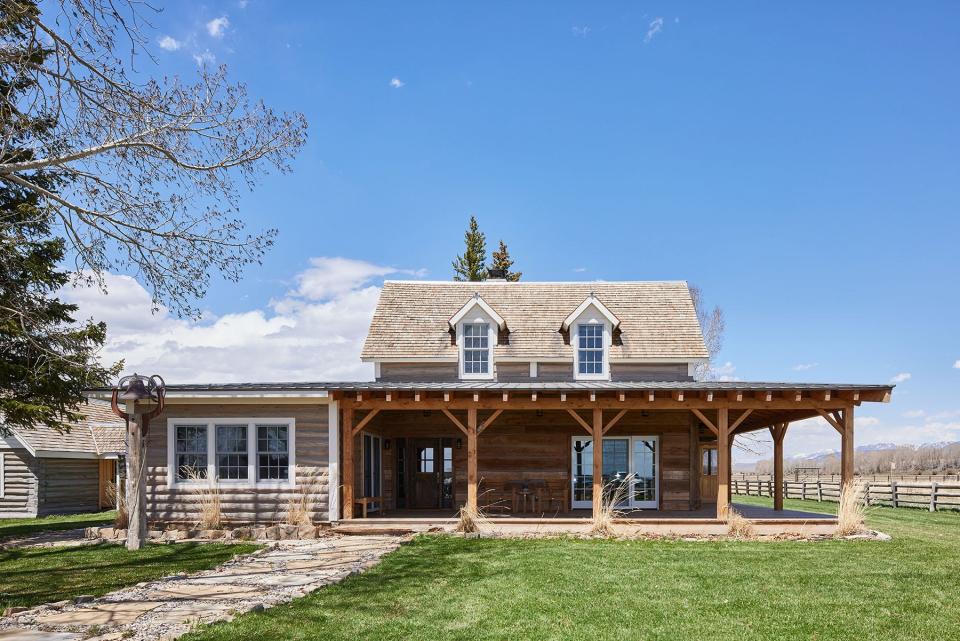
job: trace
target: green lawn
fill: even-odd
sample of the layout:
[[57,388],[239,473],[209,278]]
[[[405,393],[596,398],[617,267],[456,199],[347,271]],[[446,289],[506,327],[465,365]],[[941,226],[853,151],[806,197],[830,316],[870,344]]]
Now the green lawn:
[[[471,540],[450,536],[425,536],[389,555],[374,569],[287,605],[198,630],[182,641],[307,639],[342,640],[489,639],[692,640],[940,640],[960,638],[960,514],[874,508],[869,515],[870,524],[895,536],[894,541],[748,542],[611,541],[605,540]],[[787,508],[812,509],[818,504],[788,501]]]
[[11,606],[26,606],[72,598],[83,594],[100,595],[119,588],[183,571],[192,572],[207,569],[225,562],[236,555],[254,551],[259,547],[252,544],[187,543],[168,545],[150,545],[140,551],[130,552],[120,545],[104,544],[75,547],[62,546],[43,548],[11,549],[0,551],[0,609]]
[[7,519],[0,520],[0,541],[6,538],[23,536],[45,531],[57,531],[96,526],[108,525],[113,522],[117,512],[111,511],[68,515],[60,515],[37,518],[29,518]]

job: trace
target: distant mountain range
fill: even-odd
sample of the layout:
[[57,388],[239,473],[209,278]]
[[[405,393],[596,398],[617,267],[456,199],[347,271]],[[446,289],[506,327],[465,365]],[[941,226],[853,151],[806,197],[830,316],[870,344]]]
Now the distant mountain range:
[[[939,449],[953,445],[960,444],[960,441],[952,442],[940,441],[942,442],[928,443],[916,446],[910,445],[900,445],[892,443],[880,443],[857,446],[854,452],[863,453],[900,450],[912,450],[914,451],[926,448]],[[795,463],[806,462],[816,463],[831,458],[840,456],[840,450],[830,449],[810,453],[800,454],[789,457],[785,457],[785,460]]]
[[[891,469],[896,465],[896,469],[905,470],[928,470],[960,467],[960,441],[942,441],[914,446],[889,443],[877,443],[855,447],[857,471],[864,473],[874,473]],[[809,453],[800,454],[785,458],[786,469],[801,467],[818,468],[825,472],[834,472],[839,470],[840,450],[828,449]],[[768,471],[772,465],[772,458],[753,462],[745,462],[734,465],[734,471],[743,472]]]

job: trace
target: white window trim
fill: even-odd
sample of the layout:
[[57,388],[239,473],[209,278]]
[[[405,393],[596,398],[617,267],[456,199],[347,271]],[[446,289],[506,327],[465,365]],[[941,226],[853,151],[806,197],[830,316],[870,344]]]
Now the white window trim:
[[[632,482],[627,503],[618,506],[629,509],[659,509],[661,494],[661,439],[659,435],[646,435],[632,434],[617,436],[604,436],[603,440],[625,439],[629,441],[628,454],[628,469],[632,475],[634,468],[634,441],[639,440],[651,440],[656,442],[655,473],[655,500],[644,502],[639,502],[635,500],[632,488]],[[592,501],[578,501],[574,499],[574,492],[575,480],[573,474],[573,443],[577,441],[594,440],[589,436],[585,437],[576,435],[571,437],[570,444],[570,491],[571,509],[592,509]]]
[[0,498],[5,498],[5,464],[6,452],[0,452]]
[[[573,349],[573,371],[575,380],[610,380],[610,349],[612,345],[612,334],[613,326],[599,310],[588,308],[575,319],[571,326],[570,342]],[[598,373],[583,374],[579,372],[579,327],[584,324],[603,324],[603,336],[602,371]]]
[[[172,488],[198,488],[208,486],[212,479],[217,487],[243,489],[275,489],[296,487],[296,424],[294,418],[256,417],[234,417],[200,418],[183,417],[167,419],[167,485]],[[257,439],[256,428],[258,424],[279,424],[288,426],[288,480],[257,480]],[[216,474],[217,470],[216,451],[216,424],[227,425],[247,424],[248,468],[248,479],[218,479]],[[207,425],[207,479],[200,481],[186,481],[178,479],[176,460],[176,425]]]
[[[456,338],[459,357],[458,362],[458,370],[459,378],[463,380],[491,380],[495,379],[496,366],[495,355],[498,333],[498,326],[494,319],[478,308],[477,313],[467,317],[462,317],[456,325]],[[484,373],[466,373],[464,355],[464,325],[482,323],[487,324],[488,330],[488,371]]]

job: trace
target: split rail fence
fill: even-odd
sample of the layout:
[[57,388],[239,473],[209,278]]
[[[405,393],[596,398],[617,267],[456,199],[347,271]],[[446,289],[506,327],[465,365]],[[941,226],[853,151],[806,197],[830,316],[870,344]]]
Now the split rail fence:
[[[891,480],[885,481],[873,481],[857,479],[863,488],[865,504],[870,505],[883,505],[897,507],[927,508],[932,512],[944,509],[960,510],[960,483],[920,483]],[[811,481],[784,481],[784,498],[838,502],[840,494],[840,481],[809,480]],[[763,480],[731,479],[731,490],[733,494],[752,496],[773,496],[774,484],[770,479]]]

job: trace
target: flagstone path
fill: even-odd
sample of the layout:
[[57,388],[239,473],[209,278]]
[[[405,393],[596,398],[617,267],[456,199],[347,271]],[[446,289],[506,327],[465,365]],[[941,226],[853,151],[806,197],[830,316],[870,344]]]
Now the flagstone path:
[[41,606],[0,619],[0,641],[35,641],[41,639],[56,641],[109,641],[124,639],[139,641],[174,639],[185,633],[199,622],[206,623],[231,619],[238,614],[265,609],[304,595],[375,565],[384,554],[394,550],[407,539],[394,536],[332,536],[314,540],[276,542],[266,549],[233,560],[215,569],[191,575],[176,575],[126,588],[85,603],[63,602]]

